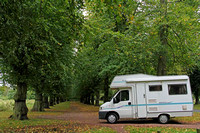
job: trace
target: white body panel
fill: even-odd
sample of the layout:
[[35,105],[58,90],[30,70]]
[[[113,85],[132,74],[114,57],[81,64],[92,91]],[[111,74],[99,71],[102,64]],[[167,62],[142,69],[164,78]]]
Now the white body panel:
[[[120,118],[157,118],[161,114],[167,114],[171,117],[192,116],[193,112],[193,103],[191,90],[188,76],[185,75],[181,76],[155,76],[140,74],[132,75],[116,76],[112,82],[111,88],[115,89],[118,88],[119,92],[115,95],[111,101],[106,103],[101,106],[101,111],[109,112],[110,111],[118,113]],[[126,89],[129,93],[129,99],[125,101],[121,101],[114,104],[114,99],[117,95],[121,96],[122,92],[120,91],[125,91]],[[176,88],[178,88],[179,92],[176,92]]]
[[145,90],[146,92],[145,88],[146,88],[144,83],[137,83],[136,86],[136,93],[137,91],[136,96],[137,100],[136,98],[136,103],[135,105],[137,109],[137,116],[135,117],[140,118],[145,118],[147,116],[147,112],[146,108],[147,110],[146,99],[146,94]]

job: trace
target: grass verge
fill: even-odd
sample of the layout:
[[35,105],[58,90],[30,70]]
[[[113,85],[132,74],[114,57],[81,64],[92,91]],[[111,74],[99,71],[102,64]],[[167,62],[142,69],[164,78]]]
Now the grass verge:
[[162,133],[196,133],[196,129],[189,129],[179,128],[163,127],[144,127],[142,128],[140,127],[126,126],[125,129],[127,132],[134,133],[157,133],[157,131],[160,131]]
[[180,117],[172,118],[172,120],[174,120],[184,123],[195,123],[200,122],[200,113],[199,112],[195,112],[194,111],[193,116],[189,117]]
[[194,108],[194,109],[199,110],[200,110],[200,104],[196,105],[195,103]]

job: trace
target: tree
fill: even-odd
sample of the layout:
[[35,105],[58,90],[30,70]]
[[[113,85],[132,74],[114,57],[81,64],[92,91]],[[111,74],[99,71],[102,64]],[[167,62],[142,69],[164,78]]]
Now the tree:
[[[151,1],[147,0],[143,1],[127,1],[129,0],[121,1],[95,1],[87,0],[85,4],[88,15],[84,25],[83,38],[79,40],[76,57],[78,64],[76,68],[81,70],[77,72],[77,79],[81,86],[76,86],[81,90],[89,89],[89,92],[98,91],[93,88],[104,88],[104,101],[108,101],[108,91],[110,82],[115,75],[135,73],[143,73],[156,75],[182,74],[186,74],[188,68],[194,65],[198,57],[199,39],[198,31],[199,31],[198,9],[199,3],[198,1],[165,1],[167,0]],[[93,81],[98,81],[98,84],[91,86]],[[93,79],[100,79],[98,80],[91,80]]]
[[200,90],[200,68],[197,66],[193,68],[192,71],[189,72],[189,74],[191,85],[192,91],[194,95],[196,100],[195,104],[199,104],[199,100]]
[[42,76],[44,73],[43,69],[48,65],[49,58],[51,58],[51,61],[55,59],[61,60],[65,57],[61,58],[62,54],[56,54],[57,52],[59,53],[63,45],[66,49],[69,57],[72,49],[71,45],[74,38],[77,32],[76,31],[81,23],[81,13],[80,9],[82,5],[82,1],[63,1],[42,1],[36,0],[32,1],[22,0],[18,1],[12,0],[0,1],[0,14],[1,18],[0,25],[0,53],[2,60],[3,67],[2,71],[8,75],[7,78],[8,82],[14,85],[17,85],[17,91],[14,98],[15,102],[12,118],[21,120],[28,119],[27,115],[28,111],[26,104],[26,99],[27,87],[35,85],[36,92],[40,92],[39,87],[36,87],[37,83],[43,82]]

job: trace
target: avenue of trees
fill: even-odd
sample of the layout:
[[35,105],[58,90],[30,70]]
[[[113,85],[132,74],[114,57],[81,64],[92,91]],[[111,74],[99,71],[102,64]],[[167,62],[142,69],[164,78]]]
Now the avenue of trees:
[[0,2],[0,51],[2,70],[5,79],[11,84],[16,86],[17,91],[14,97],[15,102],[13,114],[10,118],[23,120],[24,119],[28,119],[27,115],[28,111],[26,104],[26,95],[28,89],[33,89],[35,92],[35,103],[32,111],[43,111],[42,98],[45,97],[50,96],[51,101],[55,102],[55,98],[59,100],[60,99],[64,100],[71,85],[71,79],[72,60],[74,44],[76,37],[79,33],[82,22],[82,14],[80,10],[82,6],[82,1],[77,1],[69,0],[71,1],[59,0],[60,1],[50,0],[4,0]]
[[156,75],[167,75],[186,74],[191,77],[191,84],[196,101],[196,103],[199,103],[198,99],[200,94],[200,72],[200,18],[200,1],[196,0],[186,1],[182,0],[104,0],[16,0],[2,0],[0,3],[0,52],[1,72],[4,74],[3,79],[15,87],[17,91],[14,97],[15,102],[13,114],[11,118],[20,120],[27,119],[28,109],[26,105],[26,98],[27,90],[31,90],[35,91],[35,102],[32,111],[42,111],[50,105],[64,101],[70,96],[74,98],[78,98],[82,103],[99,105],[100,98],[104,102],[108,101],[111,95],[109,88],[111,81],[115,75],[142,73]]
[[[200,46],[199,32],[200,28],[199,17],[199,1],[172,1],[162,0],[156,1],[152,0],[142,1],[143,2],[126,0],[120,1],[115,0],[111,1],[99,1],[99,2],[87,0],[85,6],[86,6],[87,14],[82,34],[84,34],[77,47],[78,51],[76,56],[75,65],[76,82],[75,87],[78,91],[82,102],[90,104],[94,104],[94,98],[98,102],[99,98],[108,101],[109,97],[109,84],[115,75],[141,73],[157,75],[166,75],[187,74],[193,71],[193,67],[199,68],[200,52],[199,46]],[[200,94],[196,91],[195,90],[197,98]],[[196,85],[196,89],[197,91],[200,85]],[[105,95],[99,96],[101,91]]]

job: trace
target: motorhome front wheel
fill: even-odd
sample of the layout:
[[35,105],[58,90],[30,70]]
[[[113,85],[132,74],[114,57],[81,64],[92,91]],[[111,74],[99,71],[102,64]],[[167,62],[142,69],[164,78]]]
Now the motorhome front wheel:
[[163,114],[164,115],[160,115],[158,118],[159,123],[164,124],[165,124],[169,121],[169,117],[168,116]]
[[109,115],[108,113],[107,120],[108,122],[112,124],[116,123],[118,119],[117,115],[114,113],[110,113]]

